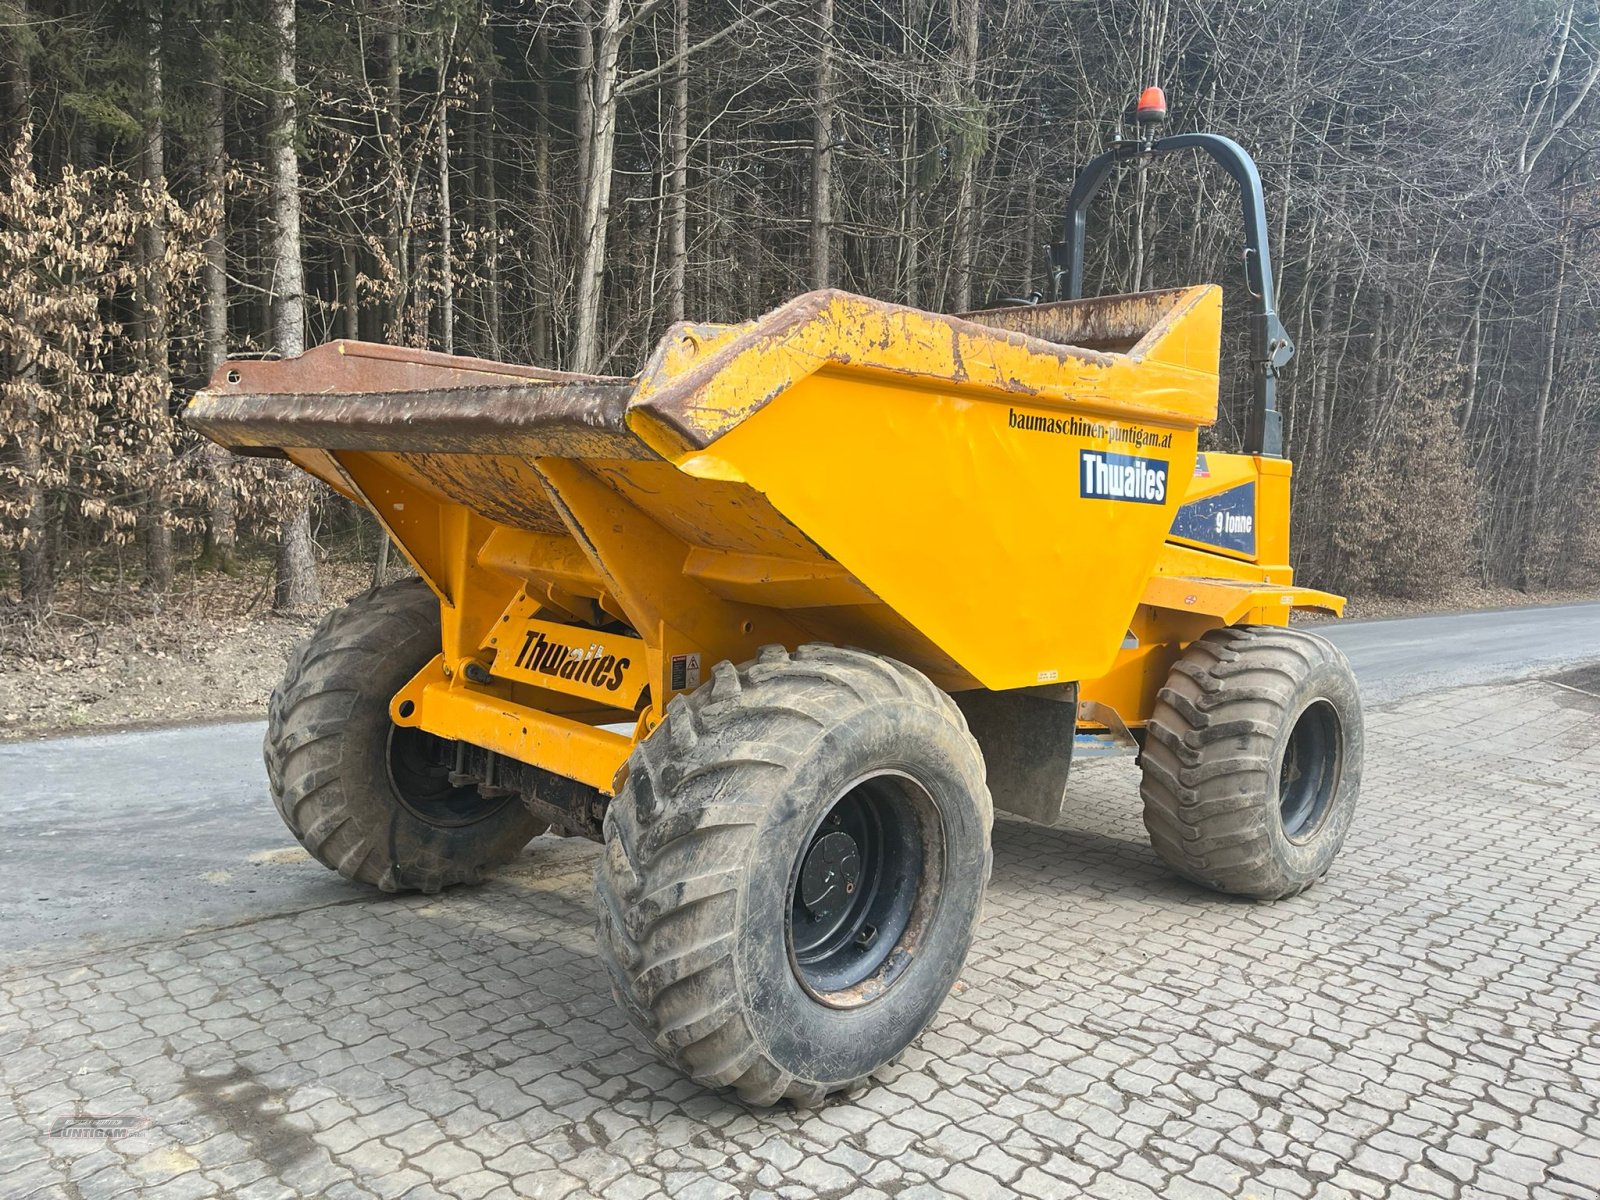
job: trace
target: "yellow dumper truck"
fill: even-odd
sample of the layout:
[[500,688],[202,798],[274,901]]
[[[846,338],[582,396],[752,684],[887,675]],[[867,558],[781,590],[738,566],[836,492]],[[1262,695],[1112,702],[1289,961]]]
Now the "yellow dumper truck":
[[[1294,609],[1341,611],[1341,598],[1294,585],[1289,565],[1289,463],[1282,458],[1274,380],[1292,350],[1275,313],[1259,176],[1237,144],[1210,134],[1148,138],[1141,131],[1085,168],[1055,260],[1058,301],[944,316],[837,291],[811,292],[743,325],[673,325],[637,376],[591,376],[342,341],[285,361],[230,361],[187,411],[193,425],[235,452],[282,456],[370,510],[415,567],[416,577],[366,593],[329,617],[295,654],[272,700],[264,755],[278,811],[302,846],[347,878],[395,891],[475,882],[546,830],[603,841],[595,882],[599,948],[619,1003],[662,1057],[705,1085],[731,1086],[750,1103],[814,1103],[892,1061],[930,1021],[962,969],[990,871],[993,808],[1049,823],[1062,812],[1073,754],[1138,753],[1146,824],[1156,851],[1180,873],[1207,887],[1266,900],[1298,893],[1326,873],[1350,822],[1361,769],[1362,719],[1349,665],[1328,642],[1288,626]],[[1254,407],[1244,454],[1198,452],[1198,433],[1217,418],[1221,292],[1212,286],[1082,299],[1084,211],[1118,162],[1190,148],[1213,155],[1241,184],[1247,235]]]

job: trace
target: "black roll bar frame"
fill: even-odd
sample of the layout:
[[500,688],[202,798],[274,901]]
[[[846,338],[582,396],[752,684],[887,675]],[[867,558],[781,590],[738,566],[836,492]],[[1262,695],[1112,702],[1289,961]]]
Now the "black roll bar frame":
[[1252,304],[1249,319],[1252,403],[1245,441],[1245,452],[1280,458],[1283,453],[1282,419],[1276,403],[1277,378],[1296,350],[1277,314],[1263,187],[1257,166],[1241,145],[1224,135],[1200,132],[1177,134],[1151,140],[1135,139],[1119,140],[1083,168],[1071,190],[1061,243],[1052,246],[1050,254],[1054,299],[1082,299],[1087,209],[1116,166],[1125,162],[1147,160],[1159,155],[1193,149],[1205,151],[1232,177],[1240,190],[1246,246],[1246,276]]

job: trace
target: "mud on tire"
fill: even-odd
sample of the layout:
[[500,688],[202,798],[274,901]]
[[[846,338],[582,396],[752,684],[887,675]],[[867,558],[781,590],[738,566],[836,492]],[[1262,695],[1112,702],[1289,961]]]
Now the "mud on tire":
[[483,799],[474,787],[452,788],[444,777],[449,744],[419,731],[394,727],[387,708],[395,692],[440,651],[439,601],[420,579],[410,578],[368,592],[328,616],[291,655],[284,678],[272,694],[263,750],[274,802],[287,827],[313,857],[345,877],[390,891],[411,890],[434,892],[454,884],[479,882],[486,867],[512,860],[545,826],[514,797]]
[[918,672],[878,655],[809,645],[792,656],[780,647],[765,647],[755,663],[717,665],[708,684],[671,702],[662,724],[637,746],[605,821],[606,851],[596,869],[598,944],[618,1002],[662,1058],[703,1085],[733,1087],[746,1102],[810,1104],[859,1082],[901,1052],[932,1018],[956,979],[968,949],[989,874],[992,808],[979,751],[952,700]]
[[1261,899],[1276,899],[1299,893],[1324,876],[1341,847],[1354,812],[1362,764],[1363,725],[1355,681],[1345,657],[1327,640],[1286,627],[1241,626],[1210,631],[1190,646],[1171,671],[1149,721],[1142,755],[1144,820],[1155,850],[1180,874],[1214,890]]

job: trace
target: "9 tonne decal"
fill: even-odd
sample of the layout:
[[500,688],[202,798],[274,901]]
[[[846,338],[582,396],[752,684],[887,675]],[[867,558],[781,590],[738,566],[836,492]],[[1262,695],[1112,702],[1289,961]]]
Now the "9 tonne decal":
[[1170,536],[1247,556],[1256,554],[1256,486],[1253,481],[1185,504],[1178,511],[1171,528]]

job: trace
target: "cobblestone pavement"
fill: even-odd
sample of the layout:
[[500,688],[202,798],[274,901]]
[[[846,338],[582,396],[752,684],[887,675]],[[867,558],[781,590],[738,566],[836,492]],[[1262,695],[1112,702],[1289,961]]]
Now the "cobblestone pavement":
[[[986,923],[961,983],[932,1028],[874,1089],[810,1112],[756,1112],[697,1089],[656,1064],[611,1005],[591,943],[590,844],[540,839],[519,866],[484,888],[435,898],[381,898],[352,891],[340,904],[0,972],[0,1197],[576,1196],[696,1198],[741,1195],[1194,1197],[1416,1196],[1597,1197],[1600,1179],[1600,700],[1551,683],[1435,692],[1371,714],[1364,804],[1335,873],[1305,896],[1269,906],[1226,900],[1174,879],[1146,847],[1127,763],[1085,769],[1070,828],[999,825]],[[49,1135],[63,1117],[124,1115],[145,1123],[110,1145]]]

